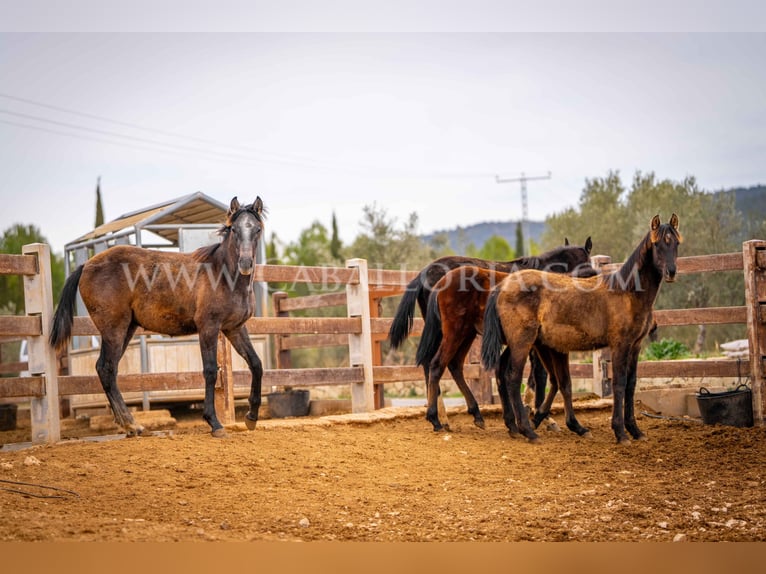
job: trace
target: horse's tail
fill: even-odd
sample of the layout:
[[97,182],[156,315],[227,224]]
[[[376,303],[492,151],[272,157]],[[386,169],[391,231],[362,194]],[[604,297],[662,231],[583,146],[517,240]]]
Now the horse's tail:
[[502,346],[505,342],[505,338],[501,322],[497,310],[497,301],[499,289],[495,288],[490,294],[487,301],[485,310],[481,350],[481,358],[484,368],[489,371],[493,371],[497,368],[500,358]]
[[396,311],[388,336],[392,347],[396,349],[400,347],[408,336],[413,327],[415,307],[419,295],[423,288],[420,274],[409,283]]
[[419,366],[426,366],[436,354],[443,338],[443,334],[437,296],[437,292],[433,292],[429,298],[424,325],[416,355],[416,364]]
[[71,337],[72,326],[74,318],[75,304],[78,288],[84,265],[81,265],[69,276],[64,285],[59,303],[54,315],[49,341],[51,346],[57,349],[64,346]]

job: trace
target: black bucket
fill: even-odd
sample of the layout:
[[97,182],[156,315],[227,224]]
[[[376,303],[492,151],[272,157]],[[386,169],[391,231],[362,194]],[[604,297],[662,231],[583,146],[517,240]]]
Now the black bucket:
[[272,418],[298,417],[308,415],[310,406],[310,397],[309,390],[293,389],[288,391],[271,393],[267,395],[269,411]]
[[0,431],[6,431],[15,430],[17,425],[17,404],[0,404]]
[[753,427],[752,392],[746,385],[741,384],[734,390],[712,393],[703,386],[696,395],[698,405],[704,424],[719,424],[740,427]]

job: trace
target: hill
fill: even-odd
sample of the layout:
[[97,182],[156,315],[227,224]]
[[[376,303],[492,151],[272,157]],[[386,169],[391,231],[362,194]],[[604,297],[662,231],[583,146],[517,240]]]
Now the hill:
[[[517,220],[506,221],[484,222],[468,226],[438,231],[422,236],[423,240],[429,243],[437,236],[446,234],[450,246],[456,253],[461,254],[465,252],[467,246],[471,244],[480,249],[488,239],[494,235],[498,235],[506,239],[511,246],[515,246]],[[747,240],[752,232],[760,229],[766,219],[766,185],[759,184],[751,187],[733,188],[716,192],[716,194],[734,195],[736,209],[742,213],[744,220],[743,235],[742,240]],[[529,226],[531,239],[539,244],[547,224],[543,221],[530,221]]]
[[[481,248],[488,239],[495,235],[503,237],[511,246],[515,246],[517,221],[507,221],[485,222],[464,227],[438,231],[421,237],[428,243],[438,235],[447,235],[450,246],[458,255],[464,253],[468,245],[472,244],[477,248]],[[538,221],[529,221],[530,239],[539,244],[546,226],[544,222]]]

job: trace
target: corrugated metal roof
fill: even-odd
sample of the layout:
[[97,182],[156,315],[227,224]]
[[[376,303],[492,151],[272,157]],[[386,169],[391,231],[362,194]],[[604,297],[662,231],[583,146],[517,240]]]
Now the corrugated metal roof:
[[[139,229],[147,225],[160,225],[207,224],[220,224],[224,223],[227,211],[226,205],[200,192],[196,193],[123,215],[116,219],[102,225],[68,244],[74,244],[108,236],[130,228]],[[178,243],[178,228],[153,230],[151,231],[176,244]]]

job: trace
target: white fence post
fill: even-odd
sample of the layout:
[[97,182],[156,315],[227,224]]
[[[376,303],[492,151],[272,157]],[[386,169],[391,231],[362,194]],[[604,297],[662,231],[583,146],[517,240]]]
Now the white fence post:
[[346,284],[348,317],[361,317],[361,334],[349,334],[349,344],[350,366],[362,366],[364,382],[360,383],[351,383],[352,412],[356,413],[373,411],[375,407],[374,398],[373,358],[368,268],[366,259],[355,258],[346,261],[346,268],[358,268],[359,280],[358,284]]
[[743,243],[743,267],[745,283],[745,299],[749,348],[754,425],[759,426],[765,425],[766,407],[766,241],[760,240],[751,240]]
[[33,443],[54,443],[60,440],[59,398],[58,387],[58,365],[55,351],[48,342],[53,314],[53,302],[50,248],[47,244],[36,243],[22,246],[23,255],[32,255],[36,257],[38,272],[35,276],[23,276],[26,315],[31,316],[41,316],[41,335],[28,337],[28,369],[31,375],[42,375],[44,384],[44,396],[31,399],[31,427]]

